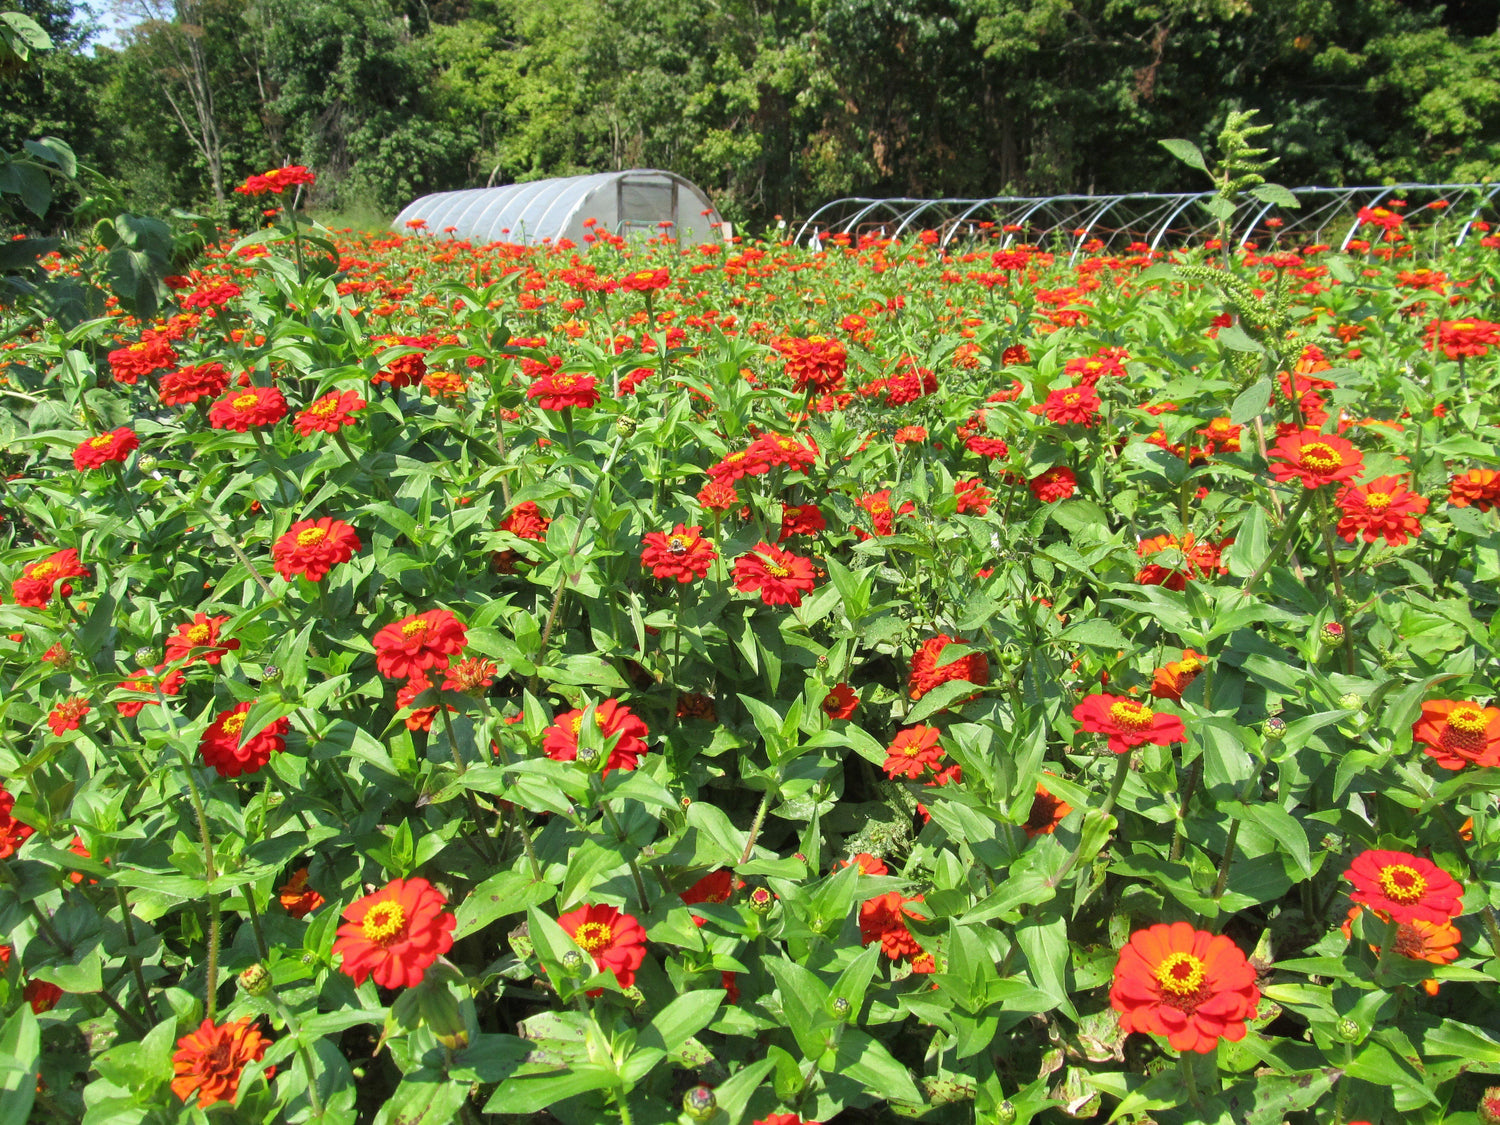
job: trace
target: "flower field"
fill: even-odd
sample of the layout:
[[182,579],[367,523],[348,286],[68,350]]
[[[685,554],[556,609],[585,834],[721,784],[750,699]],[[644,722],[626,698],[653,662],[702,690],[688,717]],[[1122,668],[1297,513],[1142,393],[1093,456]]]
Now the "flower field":
[[[1417,205],[1368,213],[1349,252],[1279,243],[1274,225],[1239,249],[1025,245],[1025,231],[835,240],[818,252],[752,239],[680,253],[670,236],[526,248],[275,224],[208,248],[149,323],[118,311],[67,325],[0,311],[4,493],[0,493],[0,955],[0,1120],[661,1123],[944,1122],[1471,1122],[1500,1120],[1499,895],[1500,637],[1500,240]],[[312,181],[306,169],[278,169],[245,185],[254,194]],[[98,260],[52,256],[48,269],[90,282]]]

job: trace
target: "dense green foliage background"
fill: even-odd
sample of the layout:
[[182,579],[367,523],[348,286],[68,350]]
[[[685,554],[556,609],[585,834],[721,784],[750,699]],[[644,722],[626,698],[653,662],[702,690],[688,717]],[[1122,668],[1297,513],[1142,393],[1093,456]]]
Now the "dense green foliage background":
[[1159,136],[1212,137],[1230,110],[1258,105],[1274,123],[1279,177],[1286,183],[1479,180],[1500,164],[1500,33],[1493,5],[1479,0],[1438,5],[1412,0],[1158,0],[622,0],[130,0],[110,19],[132,25],[120,50],[90,44],[90,16],[67,0],[9,0],[49,29],[60,46],[9,89],[0,116],[0,149],[14,150],[25,137],[51,133],[71,143],[84,162],[122,183],[128,205],[155,210],[171,205],[233,212],[232,185],[264,167],[303,162],[319,172],[317,206],[390,212],[420,192],[632,166],[668,167],[707,187],[727,217],[743,223],[799,214],[842,194],[971,195],[1175,189],[1190,186],[1191,175],[1154,143]]

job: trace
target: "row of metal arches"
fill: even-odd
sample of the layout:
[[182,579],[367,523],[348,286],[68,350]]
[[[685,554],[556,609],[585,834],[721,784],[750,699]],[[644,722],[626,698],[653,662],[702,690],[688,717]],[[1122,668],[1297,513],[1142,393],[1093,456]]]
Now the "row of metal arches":
[[[1098,239],[1108,249],[1121,249],[1128,243],[1144,242],[1153,249],[1200,239],[1218,227],[1201,205],[1214,197],[1214,192],[1168,194],[1148,193],[938,199],[853,197],[836,200],[814,211],[795,236],[799,244],[819,247],[832,235],[902,237],[926,230],[938,231],[940,245],[986,236],[1004,248],[1018,243],[1043,244],[1061,234],[1072,244],[1075,258],[1085,243]],[[1360,208],[1377,208],[1399,199],[1407,202],[1402,214],[1412,216],[1437,203],[1446,215],[1461,216],[1456,243],[1463,244],[1475,223],[1500,194],[1500,184],[1400,184],[1385,186],[1292,188],[1302,207],[1294,209],[1251,199],[1241,204],[1230,223],[1233,245],[1240,245],[1257,232],[1300,243],[1327,241],[1326,234],[1335,231],[1341,251],[1360,233],[1354,217]],[[1272,217],[1283,224],[1273,232],[1262,225]]]

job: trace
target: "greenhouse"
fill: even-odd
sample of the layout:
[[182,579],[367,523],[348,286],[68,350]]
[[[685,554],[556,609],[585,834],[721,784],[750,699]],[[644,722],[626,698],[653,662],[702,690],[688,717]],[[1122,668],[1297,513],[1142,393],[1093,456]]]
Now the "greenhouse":
[[[1155,249],[1205,237],[1218,226],[1203,206],[1214,192],[1169,194],[1063,195],[1042,197],[938,198],[845,198],[830,202],[813,213],[797,232],[797,243],[817,247],[833,235],[909,238],[924,230],[937,231],[942,246],[967,237],[998,236],[1006,246],[1020,242],[1045,243],[1061,237],[1077,252],[1094,239],[1113,251],[1141,242]],[[1344,250],[1357,231],[1355,220],[1359,209],[1376,209],[1403,200],[1408,214],[1426,209],[1446,213],[1459,222],[1458,243],[1463,244],[1475,222],[1496,203],[1500,184],[1404,184],[1356,187],[1300,187],[1289,190],[1299,206],[1294,208],[1245,195],[1228,227],[1236,243],[1248,239],[1257,229],[1290,240],[1332,242]]]
[[532,245],[566,238],[580,245],[592,226],[623,236],[650,236],[670,228],[683,247],[720,239],[723,227],[716,208],[701,189],[675,173],[653,169],[635,169],[571,177],[553,178],[503,186],[435,193],[416,199],[402,210],[391,226],[399,232],[417,228],[437,237],[469,240],[474,243],[509,242]]

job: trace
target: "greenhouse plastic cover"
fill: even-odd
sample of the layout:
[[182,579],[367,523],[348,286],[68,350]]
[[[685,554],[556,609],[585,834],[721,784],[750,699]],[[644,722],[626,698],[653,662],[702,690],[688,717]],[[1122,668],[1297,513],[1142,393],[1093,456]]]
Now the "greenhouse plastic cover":
[[658,234],[667,222],[682,246],[719,239],[722,220],[702,189],[674,173],[652,169],[636,169],[573,177],[547,179],[512,185],[436,193],[417,198],[399,213],[391,227],[403,232],[420,219],[426,234],[480,243],[503,242],[534,244],[566,238],[580,245],[588,229],[583,223],[592,217],[602,229],[627,236]]

